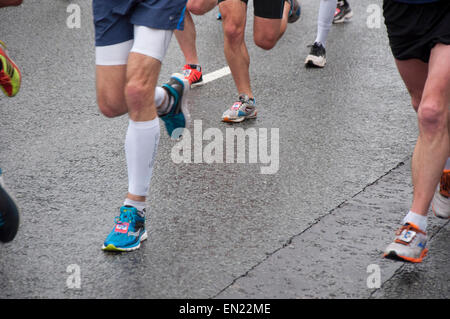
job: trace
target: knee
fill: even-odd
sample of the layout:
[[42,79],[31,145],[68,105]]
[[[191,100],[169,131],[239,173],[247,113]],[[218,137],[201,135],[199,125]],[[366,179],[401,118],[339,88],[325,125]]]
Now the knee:
[[270,50],[276,45],[277,41],[277,37],[273,35],[269,35],[265,34],[267,35],[255,35],[254,37],[254,41],[257,46],[265,50]]
[[139,112],[148,102],[150,98],[148,92],[149,94],[149,89],[145,83],[145,82],[138,79],[132,79],[127,82],[125,89],[125,96],[127,104],[129,111]]
[[112,118],[123,115],[126,110],[126,103],[124,98],[123,91],[119,90],[114,90],[106,88],[101,87],[97,87],[97,101],[98,107],[100,111],[105,117]]
[[97,98],[97,102],[100,111],[105,117],[112,118],[122,115],[121,114],[118,110],[124,105],[119,105],[116,101],[118,100],[113,97],[105,94],[99,94]]
[[205,4],[206,4],[204,0],[200,0],[194,1],[190,0],[192,1],[188,1],[186,8],[188,11],[195,15],[203,15],[207,12]]
[[421,130],[430,133],[436,133],[440,131],[447,131],[447,120],[448,112],[447,108],[433,101],[425,101],[420,104],[418,112],[418,119]]
[[244,26],[243,26],[238,23],[233,22],[229,22],[229,23],[224,24],[223,29],[224,35],[226,40],[231,43],[239,43],[243,41],[244,37],[245,30]]

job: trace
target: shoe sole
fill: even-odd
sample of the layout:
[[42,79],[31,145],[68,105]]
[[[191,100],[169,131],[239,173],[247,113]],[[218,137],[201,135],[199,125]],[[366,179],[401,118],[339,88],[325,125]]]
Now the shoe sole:
[[441,216],[437,214],[435,208],[434,209],[434,204],[431,205],[434,216],[438,218],[446,220],[450,219],[450,216],[446,217],[447,216]]
[[128,252],[136,250],[140,248],[142,242],[148,238],[147,231],[145,231],[143,235],[141,237],[139,242],[137,246],[132,247],[128,248],[119,248],[112,244],[110,244],[107,246],[102,245],[102,250],[104,251],[123,252]]
[[204,81],[200,81],[202,82],[199,82],[191,84],[191,88],[201,87],[202,86],[206,84]]
[[396,261],[405,261],[413,263],[421,263],[428,253],[428,249],[426,247],[421,253],[420,257],[418,258],[413,258],[400,255],[399,255],[394,251],[390,251],[389,253],[385,253],[383,256],[384,258],[389,259]]
[[247,116],[234,119],[228,118],[229,117],[222,118],[223,123],[224,122],[231,123],[238,123],[242,122],[247,119],[255,119],[257,117],[257,113],[254,114],[249,116]]
[[305,65],[309,67],[314,67],[323,68],[326,64],[326,58],[322,59],[324,60],[318,59],[316,56],[310,55],[309,54],[305,60]]
[[[432,210],[434,215],[438,218],[446,220],[450,219],[450,214],[446,216],[444,215],[440,215],[436,213],[435,204],[436,206],[437,201],[442,200],[437,196],[443,196],[439,194],[439,189],[438,187],[433,198],[431,205]],[[442,203],[442,204],[444,207],[446,203]]]

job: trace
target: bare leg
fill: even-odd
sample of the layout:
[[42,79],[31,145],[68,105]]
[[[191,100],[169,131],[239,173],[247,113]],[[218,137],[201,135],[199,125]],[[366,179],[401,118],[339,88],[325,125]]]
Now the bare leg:
[[247,5],[240,0],[229,0],[220,3],[219,6],[222,17],[224,34],[224,52],[239,94],[246,94],[251,98],[253,98],[253,94],[251,90],[249,70],[250,62],[250,57],[245,42],[245,30]]
[[174,33],[181,49],[183,53],[187,64],[199,64],[199,61],[197,53],[196,42],[196,32],[195,25],[192,18],[191,14],[186,10],[184,26],[184,31],[176,30]]
[[417,214],[426,215],[436,187],[440,179],[445,163],[450,151],[450,144],[448,128],[448,108],[450,105],[450,45],[437,44],[432,51],[429,66],[428,78],[427,78],[418,111],[419,131],[419,136],[414,153],[413,160],[413,172],[414,194],[413,202],[411,210]]
[[208,12],[214,8],[217,4],[217,0],[189,0],[187,4],[186,12],[185,16],[184,29],[183,31],[177,30],[174,32],[180,47],[184,55],[187,64],[199,64],[199,62],[196,45],[196,31],[194,22],[191,14],[202,15]]

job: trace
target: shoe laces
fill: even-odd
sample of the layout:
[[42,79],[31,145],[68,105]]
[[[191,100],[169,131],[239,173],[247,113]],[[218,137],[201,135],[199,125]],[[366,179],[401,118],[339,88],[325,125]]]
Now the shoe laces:
[[324,48],[322,44],[318,42],[315,42],[311,45],[306,46],[309,48],[311,48],[311,53],[316,54],[320,54],[323,48]]
[[136,219],[136,214],[134,214],[132,209],[131,208],[129,209],[125,209],[121,211],[120,215],[115,217],[115,223],[118,224],[122,224],[126,222],[131,224],[135,223]]
[[191,82],[195,82],[199,80],[201,76],[201,67],[198,65],[194,65],[186,64],[183,68],[183,74],[185,77],[186,78],[191,78],[190,80]]
[[414,226],[408,223],[406,223],[406,224],[402,226],[397,230],[395,234],[398,236],[401,235],[404,230],[409,231],[413,231],[417,233],[425,234],[427,234]]

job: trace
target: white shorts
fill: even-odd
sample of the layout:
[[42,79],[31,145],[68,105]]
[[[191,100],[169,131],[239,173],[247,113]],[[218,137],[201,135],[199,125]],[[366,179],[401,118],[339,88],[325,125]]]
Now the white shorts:
[[126,65],[128,61],[129,52],[139,53],[156,59],[162,62],[166,54],[173,32],[172,30],[166,30],[154,29],[143,26],[138,26],[134,25],[134,39],[124,42],[112,45],[104,46],[96,46],[96,65]]

